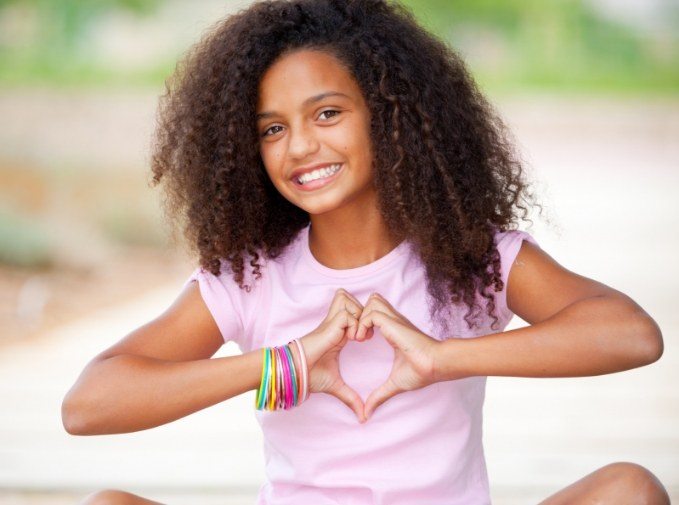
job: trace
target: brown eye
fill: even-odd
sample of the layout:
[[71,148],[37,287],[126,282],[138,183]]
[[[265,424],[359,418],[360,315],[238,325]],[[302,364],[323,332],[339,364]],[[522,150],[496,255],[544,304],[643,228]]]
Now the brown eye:
[[[274,125],[263,132],[262,137],[268,136],[267,133],[268,132],[274,128],[280,128],[280,126],[276,125]],[[278,132],[273,132],[276,133]]]
[[329,109],[321,112],[320,115],[328,113],[337,113],[335,114],[330,116],[330,118],[334,117],[339,114],[340,114],[340,111],[336,110]]

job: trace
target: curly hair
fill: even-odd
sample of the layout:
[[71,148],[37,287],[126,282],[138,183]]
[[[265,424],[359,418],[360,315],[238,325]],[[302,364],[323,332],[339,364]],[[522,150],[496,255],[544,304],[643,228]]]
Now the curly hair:
[[268,67],[283,54],[300,49],[326,50],[347,66],[361,88],[371,115],[370,138],[373,148],[373,170],[381,215],[391,234],[408,237],[425,267],[432,315],[450,304],[464,303],[468,309],[464,318],[471,329],[482,311],[479,295],[485,298],[486,312],[497,323],[495,292],[503,290],[499,254],[493,239],[495,232],[509,229],[529,213],[525,204],[535,200],[506,126],[477,88],[461,58],[447,44],[421,27],[406,6],[384,0],[272,0],[257,2],[213,25],[178,63],[173,75],[165,82],[165,93],[160,98],[151,159],[154,186],[165,179],[165,210],[170,219],[178,223],[203,268],[219,276],[223,261],[228,261],[238,286],[249,292],[251,287],[243,282],[246,260],[257,278],[261,277],[260,253],[266,259],[278,257],[310,220],[309,214],[281,196],[267,175],[261,157],[255,116],[259,81]]

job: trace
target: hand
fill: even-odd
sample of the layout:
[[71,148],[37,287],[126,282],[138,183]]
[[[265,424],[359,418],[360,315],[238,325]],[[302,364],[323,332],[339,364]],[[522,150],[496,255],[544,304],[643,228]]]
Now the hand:
[[402,392],[419,389],[436,382],[435,358],[440,342],[422,332],[401,314],[396,311],[380,294],[372,293],[361,313],[356,334],[350,338],[360,342],[372,337],[374,326],[378,327],[384,337],[395,350],[394,361],[390,375],[385,382],[370,394],[364,407],[364,413],[366,420],[370,417],[376,408],[392,397]]
[[354,412],[361,423],[365,422],[363,401],[356,391],[349,387],[344,381],[340,374],[339,367],[339,353],[348,341],[350,336],[354,336],[358,327],[358,317],[363,310],[363,305],[352,295],[340,287],[336,292],[326,317],[317,329],[300,339],[305,355],[309,372],[309,391],[315,393],[323,392],[334,396],[343,402]]

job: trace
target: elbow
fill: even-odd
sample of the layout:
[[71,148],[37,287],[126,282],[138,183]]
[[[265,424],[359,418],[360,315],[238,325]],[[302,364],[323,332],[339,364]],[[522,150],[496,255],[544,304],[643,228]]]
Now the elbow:
[[82,423],[78,422],[75,414],[72,407],[64,400],[61,407],[61,414],[62,424],[66,432],[72,435],[82,435]]
[[659,340],[660,341],[656,341],[649,345],[648,349],[647,360],[647,364],[651,364],[659,360],[662,356],[664,352],[664,346],[661,336]]
[[93,373],[90,369],[99,359],[95,359],[87,365],[85,369],[77,380],[66,393],[62,401],[61,408],[61,414],[62,424],[66,432],[72,435],[91,435],[96,434],[96,424],[101,418],[102,409],[100,388],[88,376]]
[[640,347],[643,349],[643,355],[644,365],[652,364],[660,359],[664,352],[664,344],[661,330],[656,322],[649,316],[641,318],[640,325],[637,334],[641,341]]
[[83,409],[80,407],[67,395],[62,402],[61,409],[61,414],[62,424],[66,432],[72,435],[77,435],[79,436],[92,434],[88,430],[87,424],[84,419],[83,413]]
[[62,424],[66,432],[71,435],[77,435],[81,434],[80,426],[75,420],[73,415],[65,409],[64,405],[62,403],[62,413],[61,411]]

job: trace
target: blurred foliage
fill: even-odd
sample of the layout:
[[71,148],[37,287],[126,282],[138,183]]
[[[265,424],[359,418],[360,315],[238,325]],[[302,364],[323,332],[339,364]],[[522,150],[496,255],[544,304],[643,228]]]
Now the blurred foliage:
[[91,29],[111,12],[126,12],[139,16],[148,16],[156,11],[162,0],[0,0],[0,17],[7,12],[14,9],[15,18],[28,25],[33,25],[30,43],[17,47],[0,36],[0,82],[7,84],[39,83],[88,85],[92,84],[126,82],[128,78],[134,83],[162,80],[166,72],[166,64],[161,71],[154,67],[148,71],[127,73],[117,70],[99,62],[96,54],[91,54],[89,44],[94,36]]
[[468,63],[478,81],[489,88],[503,90],[546,88],[567,90],[612,91],[641,90],[676,93],[679,89],[679,4],[670,2],[660,7],[667,26],[664,30],[653,32],[636,29],[604,16],[584,0],[403,0],[404,4],[411,8],[421,22],[457,49]]
[[40,16],[40,29],[36,47],[62,57],[64,51],[73,51],[82,40],[88,27],[97,19],[112,11],[125,10],[138,14],[149,14],[153,12],[161,0],[0,0],[0,10],[13,6],[32,9]]
[[[149,247],[161,249],[168,247],[168,232],[165,224],[157,211],[159,207],[148,205],[149,200],[128,197],[127,202],[122,206],[119,200],[100,207],[93,218],[98,228],[112,243],[124,246],[134,246]],[[144,201],[147,205],[142,208]]]
[[[100,169],[96,170],[58,158],[51,158],[49,171],[27,165],[3,167],[0,159],[0,264],[34,268],[86,265],[103,250],[117,250],[121,251],[146,249],[167,250],[169,246],[170,231],[164,219],[157,194],[149,194],[148,186],[143,179],[133,172]],[[11,175],[15,172],[30,175],[26,177]]]
[[52,265],[52,254],[50,241],[43,225],[37,219],[33,219],[4,207],[0,207],[0,263],[23,267],[47,267]]
[[[462,54],[481,85],[497,91],[538,88],[578,90],[675,92],[679,90],[679,3],[671,1],[658,5],[667,28],[659,32],[643,31],[605,17],[586,0],[402,0],[423,24],[446,40]],[[169,0],[0,0],[0,22],[4,11],[30,13],[38,27],[31,43],[18,47],[7,43],[0,33],[0,85],[43,83],[54,85],[84,86],[116,84],[162,86],[163,79],[173,71],[178,54],[162,54],[136,69],[117,68],[89,51],[97,34],[92,28],[109,13],[119,11],[140,15],[151,15]]]

